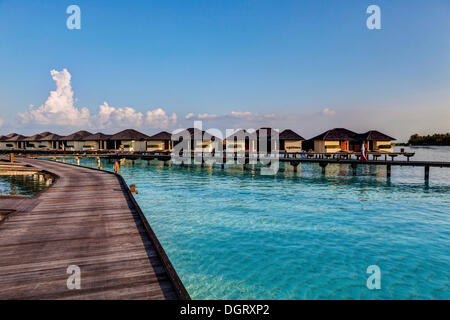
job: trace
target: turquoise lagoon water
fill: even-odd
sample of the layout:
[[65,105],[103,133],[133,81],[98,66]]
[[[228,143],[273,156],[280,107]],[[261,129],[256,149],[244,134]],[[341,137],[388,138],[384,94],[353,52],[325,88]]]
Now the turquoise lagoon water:
[[[323,176],[319,166],[304,163],[298,173],[286,172],[273,176],[263,176],[237,170],[163,167],[157,163],[149,165],[146,161],[124,162],[120,172],[129,184],[135,183],[139,192],[136,198],[192,298],[197,299],[450,299],[450,169],[431,169],[431,180],[426,184],[423,179],[423,168],[407,168],[393,167],[391,180],[386,178],[384,167],[358,168],[358,176],[354,177],[347,165],[330,165]],[[450,148],[416,148],[416,160],[433,160],[450,161]],[[378,265],[381,271],[381,290],[369,290],[365,284],[369,276],[366,272],[369,265]],[[95,161],[83,160],[82,165],[97,166]],[[102,166],[111,171],[111,165],[104,162]]]

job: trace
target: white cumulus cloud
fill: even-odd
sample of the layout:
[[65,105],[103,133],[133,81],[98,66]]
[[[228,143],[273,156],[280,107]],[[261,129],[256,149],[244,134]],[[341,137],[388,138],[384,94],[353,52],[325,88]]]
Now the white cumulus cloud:
[[147,111],[145,121],[146,125],[148,125],[154,128],[165,129],[172,125],[175,125],[177,121],[177,117],[175,113],[172,113],[170,116],[166,114],[164,110],[160,108],[151,111]]
[[100,104],[98,113],[92,117],[91,125],[101,129],[112,127],[140,127],[143,122],[143,114],[130,107],[120,108],[116,108],[111,106],[105,101],[102,106]]
[[56,90],[51,92],[45,103],[35,110],[32,105],[27,112],[17,114],[21,123],[35,123],[43,125],[47,125],[51,124],[64,126],[65,125],[73,126],[86,125],[88,124],[90,116],[89,110],[86,108],[79,109],[74,106],[73,91],[71,85],[71,75],[65,68],[61,71],[51,70],[51,75],[56,84]]
[[177,117],[175,113],[168,115],[162,108],[140,112],[131,107],[124,107],[118,108],[111,106],[106,102],[99,106],[97,113],[91,115],[87,108],[77,108],[74,104],[74,94],[71,85],[71,75],[66,68],[61,71],[51,70],[51,75],[56,84],[56,90],[51,92],[45,103],[36,109],[31,105],[28,111],[18,114],[19,121],[23,124],[30,124],[64,126],[95,129],[138,128],[145,126],[153,128],[166,129],[177,123]]

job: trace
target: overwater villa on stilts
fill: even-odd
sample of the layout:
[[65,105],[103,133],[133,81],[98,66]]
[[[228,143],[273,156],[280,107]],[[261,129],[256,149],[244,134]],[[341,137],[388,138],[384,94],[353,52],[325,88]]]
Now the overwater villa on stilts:
[[[409,161],[415,154],[411,152],[394,152],[392,144],[395,138],[375,130],[370,130],[364,133],[358,133],[345,128],[337,128],[329,130],[307,140],[291,129],[279,130],[265,127],[254,130],[239,130],[223,139],[209,132],[195,128],[189,128],[171,133],[163,131],[151,136],[132,129],[123,130],[115,134],[107,134],[100,132],[93,134],[87,131],[80,131],[64,136],[49,132],[45,132],[28,137],[15,133],[8,134],[0,137],[0,152],[20,154],[28,156],[79,157],[97,157],[99,163],[101,158],[118,159],[129,159],[160,160],[167,163],[171,160],[175,150],[180,151],[178,144],[184,141],[189,143],[183,144],[182,153],[192,153],[197,159],[204,154],[209,154],[216,158],[223,157],[222,166],[227,161],[239,158],[245,158],[244,162],[249,163],[249,158],[256,159],[275,158],[282,162],[287,162],[296,169],[299,164],[305,162],[317,162],[323,169],[330,163],[350,164],[355,172],[357,165],[384,165],[387,169],[387,175],[390,176],[391,165],[408,166],[423,166],[425,170],[425,177],[429,177],[429,167],[446,167],[450,166],[448,162],[437,162]],[[362,147],[365,153],[362,157]]]

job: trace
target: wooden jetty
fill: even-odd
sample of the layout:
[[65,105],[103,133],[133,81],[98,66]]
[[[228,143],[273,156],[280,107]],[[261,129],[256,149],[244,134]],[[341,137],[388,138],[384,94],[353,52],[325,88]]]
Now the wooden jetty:
[[[190,299],[188,294],[177,274],[122,177],[113,173],[44,160],[28,159],[19,158],[19,163],[33,166],[38,171],[46,171],[52,173],[56,179],[52,186],[33,197],[0,197],[0,210],[3,218],[0,224],[0,299]],[[68,288],[68,278],[72,276],[70,266],[80,267],[80,289]]]

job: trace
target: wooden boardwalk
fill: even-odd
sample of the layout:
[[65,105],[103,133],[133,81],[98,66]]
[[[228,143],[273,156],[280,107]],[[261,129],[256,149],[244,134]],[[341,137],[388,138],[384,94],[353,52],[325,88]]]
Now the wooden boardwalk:
[[[31,199],[4,197],[0,197],[0,210],[17,210],[0,225],[0,299],[189,299],[189,296],[122,178],[110,173],[44,160],[16,159],[20,162],[32,165],[39,170],[46,170],[58,176],[56,182],[49,188]],[[71,265],[77,265],[81,271],[81,290],[67,288],[67,268]]]

